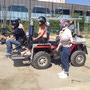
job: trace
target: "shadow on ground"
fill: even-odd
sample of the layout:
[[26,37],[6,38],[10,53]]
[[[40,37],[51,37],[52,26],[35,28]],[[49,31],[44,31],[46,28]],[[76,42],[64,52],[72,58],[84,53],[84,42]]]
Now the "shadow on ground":
[[[13,61],[13,65],[16,67],[21,67],[30,66],[31,64],[32,63],[28,60],[21,59],[21,60],[16,59],[14,60]],[[59,65],[60,65],[60,60],[58,59],[56,60],[51,60],[51,63],[49,67],[48,68],[52,67],[52,64]]]
[[52,59],[51,62],[56,65],[60,65],[61,64],[60,59]]
[[30,66],[30,61],[28,60],[13,60],[13,61],[15,67],[19,67]]

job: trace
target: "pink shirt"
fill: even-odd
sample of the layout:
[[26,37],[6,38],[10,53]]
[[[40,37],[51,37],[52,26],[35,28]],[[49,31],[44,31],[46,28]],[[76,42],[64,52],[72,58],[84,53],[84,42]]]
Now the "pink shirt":
[[73,42],[73,38],[72,35],[71,30],[70,30],[66,27],[62,29],[59,34],[60,39],[60,43],[62,43],[62,45],[66,47],[70,47],[71,45],[70,41],[71,42]]

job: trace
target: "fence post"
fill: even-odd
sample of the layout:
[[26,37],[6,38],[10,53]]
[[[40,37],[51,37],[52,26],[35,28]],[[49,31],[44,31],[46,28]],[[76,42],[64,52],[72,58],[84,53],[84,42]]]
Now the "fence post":
[[32,8],[31,3],[32,5],[32,0],[29,0],[29,11],[28,9],[29,13],[29,24],[31,22],[31,18]]

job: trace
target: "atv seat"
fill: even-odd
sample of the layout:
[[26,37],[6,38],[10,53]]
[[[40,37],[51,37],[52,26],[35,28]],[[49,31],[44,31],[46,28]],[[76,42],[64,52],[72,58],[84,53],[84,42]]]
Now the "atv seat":
[[50,41],[48,42],[52,45],[56,45],[54,46],[58,45],[58,42],[56,41]]

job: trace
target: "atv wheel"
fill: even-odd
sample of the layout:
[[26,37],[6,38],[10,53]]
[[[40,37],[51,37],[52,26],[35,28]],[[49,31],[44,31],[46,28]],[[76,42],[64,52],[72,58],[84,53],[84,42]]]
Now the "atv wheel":
[[49,67],[51,63],[51,60],[50,56],[47,52],[41,51],[37,53],[34,55],[34,58],[32,62],[33,67],[35,67],[37,69],[45,69]]
[[82,51],[75,51],[71,56],[71,64],[75,66],[83,66],[84,65],[86,60],[86,56],[84,52]]

